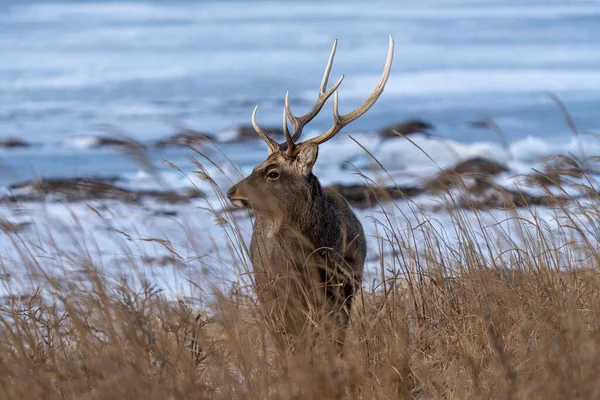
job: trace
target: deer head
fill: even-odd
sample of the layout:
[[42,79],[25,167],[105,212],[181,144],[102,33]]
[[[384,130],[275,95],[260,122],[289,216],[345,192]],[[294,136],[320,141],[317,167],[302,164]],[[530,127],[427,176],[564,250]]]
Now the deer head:
[[[372,107],[382,93],[389,77],[393,57],[394,43],[390,35],[388,53],[383,73],[377,86],[365,102],[348,114],[340,115],[338,109],[338,88],[342,82],[344,75],[328,90],[326,89],[337,46],[337,39],[334,44],[321,83],[316,103],[308,113],[299,117],[294,116],[289,105],[289,91],[286,95],[283,116],[283,129],[286,141],[280,144],[268,136],[256,122],[257,105],[252,115],[252,124],[259,136],[267,143],[269,154],[266,160],[255,167],[250,175],[229,189],[227,195],[232,204],[237,207],[248,207],[259,213],[266,214],[293,215],[294,210],[312,198],[311,188],[315,178],[311,172],[318,155],[318,146],[332,138],[344,127],[364,114]],[[333,125],[323,134],[297,144],[303,129],[320,111],[332,94],[334,95],[333,110]],[[294,129],[291,135],[288,126],[288,119]]]

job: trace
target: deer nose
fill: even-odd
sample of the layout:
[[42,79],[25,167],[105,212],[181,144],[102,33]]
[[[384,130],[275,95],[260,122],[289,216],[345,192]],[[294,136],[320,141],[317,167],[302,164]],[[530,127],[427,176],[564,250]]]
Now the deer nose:
[[236,192],[237,190],[236,185],[233,185],[227,192],[227,197],[230,201],[231,200],[236,197]]
[[227,192],[227,197],[232,204],[236,207],[244,207],[248,206],[248,199],[241,195],[240,194],[238,190],[237,185],[233,185]]

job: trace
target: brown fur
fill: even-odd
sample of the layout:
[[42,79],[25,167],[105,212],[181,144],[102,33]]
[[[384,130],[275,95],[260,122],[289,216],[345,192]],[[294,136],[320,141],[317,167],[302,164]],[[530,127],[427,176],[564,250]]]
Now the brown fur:
[[[389,77],[393,57],[394,43],[390,35],[388,54],[382,76],[370,96],[356,109],[345,115],[339,115],[337,91],[343,76],[330,89],[326,88],[337,45],[335,40],[321,83],[316,103],[307,113],[299,117],[294,116],[289,105],[289,92],[286,96],[283,118],[283,129],[286,141],[281,145],[271,138],[256,122],[257,106],[252,115],[252,124],[258,135],[268,144],[270,156],[254,169],[250,176],[233,186],[227,193],[233,205],[250,207],[257,213],[250,250],[256,281],[257,295],[279,329],[297,337],[310,338],[314,335],[303,335],[314,328],[321,332],[325,331],[341,353],[344,342],[354,293],[361,286],[366,250],[366,240],[362,226],[345,199],[333,190],[324,190],[311,170],[318,156],[318,145],[330,140],[347,125],[368,111],[381,95]],[[318,114],[329,97],[334,94],[333,125],[322,134],[301,143],[297,142],[305,126]],[[293,134],[289,132],[288,121],[293,127]]]
[[[256,219],[250,248],[258,298],[271,316],[276,328],[296,337],[314,329],[325,330],[334,341],[340,352],[343,345],[354,293],[361,286],[364,262],[366,255],[366,241],[362,226],[345,199],[334,190],[323,189],[318,179],[311,171],[317,156],[317,145],[304,147],[295,157],[288,157],[282,152],[275,152],[253,170],[252,174],[231,188],[227,194],[234,204],[248,206],[255,211]],[[275,171],[280,175],[277,179],[270,179],[268,173]]]

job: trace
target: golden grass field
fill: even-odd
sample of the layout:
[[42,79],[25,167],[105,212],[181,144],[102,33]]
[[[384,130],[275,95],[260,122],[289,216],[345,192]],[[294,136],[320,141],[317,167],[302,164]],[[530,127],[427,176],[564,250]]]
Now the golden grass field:
[[[134,290],[126,283],[106,277],[85,253],[78,260],[78,280],[58,280],[30,250],[37,245],[20,239],[19,234],[3,228],[21,254],[22,270],[36,276],[31,294],[17,293],[4,299],[0,308],[0,399],[324,399],[335,398],[370,399],[589,399],[600,398],[600,253],[597,240],[600,211],[598,196],[591,186],[580,186],[584,196],[555,204],[557,223],[552,227],[536,218],[534,209],[514,213],[513,230],[494,237],[482,233],[484,211],[452,207],[454,199],[449,191],[444,198],[459,240],[448,243],[426,222],[408,229],[386,212],[381,217],[380,241],[394,251],[368,250],[379,257],[379,275],[357,297],[344,359],[334,358],[317,346],[292,352],[275,346],[268,319],[256,304],[251,287],[251,268],[246,257],[238,257],[236,268],[249,273],[240,284],[224,290],[202,288],[214,294],[201,310],[167,297],[150,284]],[[233,254],[247,251],[232,214],[226,211],[219,222],[228,230]],[[140,264],[125,261],[121,268],[136,271]],[[417,245],[412,230],[423,232],[424,242]],[[61,251],[58,244],[46,250],[50,258]]]

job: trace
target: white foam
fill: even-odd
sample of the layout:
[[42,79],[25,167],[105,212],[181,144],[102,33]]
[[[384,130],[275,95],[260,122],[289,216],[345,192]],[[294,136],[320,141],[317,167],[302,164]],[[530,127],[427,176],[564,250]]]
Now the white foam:
[[225,129],[219,132],[218,132],[216,136],[219,141],[224,142],[235,141],[239,136],[239,128],[237,127],[233,127]]
[[572,155],[580,159],[600,154],[600,142],[597,138],[583,136],[557,139],[550,141],[537,137],[528,136],[527,138],[515,141],[510,146],[510,151],[516,159],[531,165],[540,161],[550,156],[557,154],[568,156]]
[[62,141],[63,146],[73,149],[89,149],[98,146],[100,142],[98,137],[90,136],[78,136],[76,137],[71,137],[67,138]]
[[[380,141],[376,147],[371,149],[376,160],[389,170],[405,170],[409,172],[415,172],[419,171],[427,176],[433,171],[442,169],[454,165],[462,160],[478,157],[489,159],[502,163],[507,163],[510,158],[509,154],[498,144],[491,142],[477,142],[469,144],[460,143],[456,141],[426,137],[422,135],[412,135],[411,139],[413,143],[400,138],[387,139]],[[366,155],[361,158],[362,162],[357,162],[358,166],[376,165]]]

